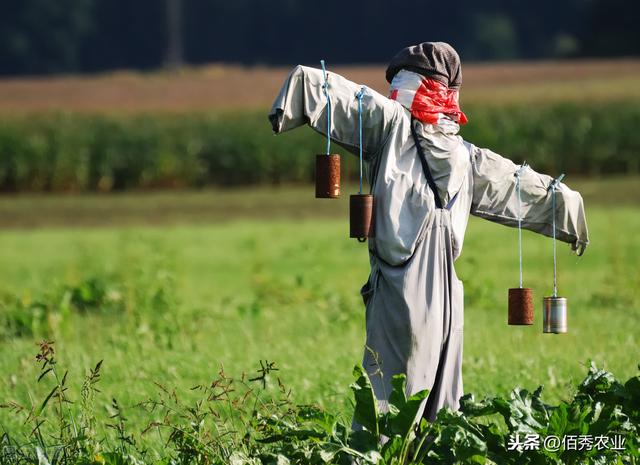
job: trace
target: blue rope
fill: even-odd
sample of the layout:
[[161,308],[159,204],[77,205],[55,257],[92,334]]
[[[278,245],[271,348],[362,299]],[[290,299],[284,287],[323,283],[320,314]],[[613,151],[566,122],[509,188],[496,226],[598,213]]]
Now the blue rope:
[[362,118],[362,99],[366,90],[366,86],[363,86],[360,91],[356,96],[358,100],[358,110],[359,132],[359,167],[360,171],[359,176],[360,185],[359,194],[362,194],[363,184],[363,141]]
[[553,297],[557,297],[557,264],[556,241],[556,191],[560,183],[565,176],[565,174],[561,174],[557,179],[553,180],[549,187],[552,193],[552,209],[553,219],[552,223],[553,239],[553,256],[554,276],[553,293]]
[[520,288],[524,287],[523,286],[523,268],[522,245],[522,226],[521,203],[521,192],[520,179],[523,172],[528,166],[526,160],[515,173],[516,181],[516,189],[518,197],[518,209],[517,213],[518,217],[518,225],[519,257],[519,278]]
[[324,83],[322,87],[324,94],[327,100],[327,139],[326,154],[330,156],[330,145],[331,141],[330,137],[331,123],[331,104],[329,95],[328,90],[328,79],[324,60],[320,60],[322,71],[323,71]]

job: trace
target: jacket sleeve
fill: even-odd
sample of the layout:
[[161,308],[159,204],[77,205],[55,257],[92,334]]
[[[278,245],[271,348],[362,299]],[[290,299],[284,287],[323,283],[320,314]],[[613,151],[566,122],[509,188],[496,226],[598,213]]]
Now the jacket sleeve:
[[[473,178],[473,194],[471,214],[508,226],[518,227],[518,195],[516,189],[516,172],[520,166],[505,158],[487,149],[480,149],[468,143],[471,157]],[[553,180],[550,176],[540,174],[527,167],[521,174],[520,183],[521,200],[520,213],[523,228],[551,237],[553,217],[552,194],[549,187]],[[556,239],[569,243],[578,256],[582,254],[589,242],[583,199],[579,193],[560,183],[556,191]]]
[[[307,124],[324,136],[327,132],[327,106],[326,97],[323,91],[324,78],[322,70],[297,65],[284,83],[269,113],[269,119],[276,134]],[[328,73],[328,90],[331,106],[331,122],[330,135],[333,140],[353,153],[357,153],[359,149],[358,114],[358,102],[357,95],[362,87],[334,73]],[[363,154],[366,158],[376,153],[384,142],[391,128],[391,123],[397,116],[398,110],[396,102],[390,100],[371,89],[367,88],[362,99],[363,145]]]

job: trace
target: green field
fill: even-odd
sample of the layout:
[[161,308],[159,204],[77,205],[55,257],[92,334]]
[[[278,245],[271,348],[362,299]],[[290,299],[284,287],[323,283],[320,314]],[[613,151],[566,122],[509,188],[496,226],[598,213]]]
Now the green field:
[[[60,367],[69,369],[69,398],[77,400],[83,375],[99,360],[104,360],[96,411],[106,419],[111,398],[117,398],[136,437],[150,419],[136,404],[159,391],[154,381],[190,397],[189,387],[212,380],[221,367],[231,376],[255,372],[260,360],[274,361],[280,369],[277,375],[291,390],[295,402],[313,402],[350,414],[351,368],[361,360],[364,338],[364,310],[358,292],[368,273],[367,247],[348,238],[344,201],[335,203],[312,200],[312,187],[269,190],[79,197],[16,196],[0,198],[4,228],[0,233],[0,292],[3,318],[0,336],[0,402],[36,403],[51,388],[36,382],[39,371],[34,359],[41,339],[54,340]],[[532,389],[542,384],[547,402],[570,397],[572,385],[583,378],[589,358],[622,379],[636,374],[640,356],[640,275],[638,271],[640,218],[637,201],[637,179],[577,182],[585,194],[592,245],[581,259],[574,257],[563,243],[559,248],[559,290],[569,301],[569,334],[542,335],[539,305],[534,327],[507,327],[507,288],[517,286],[517,233],[513,230],[474,218],[470,223],[462,256],[457,263],[457,272],[465,284],[465,345],[463,373],[466,391],[481,395],[506,393],[517,384]],[[525,283],[534,288],[537,301],[550,293],[552,283],[551,240],[524,233]],[[0,408],[0,427],[14,434],[24,430],[22,414]],[[157,436],[145,436],[144,441],[157,445]],[[312,205],[320,206],[316,216]]]
[[[315,443],[326,452],[334,447],[338,422],[354,448],[359,436],[348,433],[354,408],[352,368],[361,361],[365,337],[364,308],[358,291],[369,273],[367,246],[348,239],[348,194],[355,191],[356,157],[343,156],[343,198],[337,202],[313,199],[313,154],[324,148],[324,141],[309,129],[274,138],[264,116],[289,69],[214,67],[175,73],[0,80],[0,465],[139,465],[128,453],[157,465],[207,464],[260,465],[339,463],[330,458],[293,459]],[[472,217],[456,272],[465,285],[464,390],[510,407],[498,414],[461,409],[466,427],[454,415],[413,431],[421,441],[434,432],[439,455],[424,463],[553,463],[627,463],[640,457],[640,377],[636,377],[640,361],[640,242],[636,239],[640,224],[639,60],[467,65],[461,103],[471,122],[461,130],[463,137],[552,175],[566,172],[568,185],[584,194],[591,244],[583,258],[574,257],[565,243],[559,246],[559,291],[569,300],[569,334],[544,335],[541,326],[541,301],[552,289],[552,241],[524,232],[525,285],[534,288],[537,303],[534,327],[507,327],[507,289],[518,285],[517,232]],[[504,455],[508,433],[524,427],[541,434],[614,433],[626,428],[627,462],[614,455],[578,457],[570,451],[554,454]],[[326,408],[320,416],[339,415],[328,436],[300,438],[310,424],[300,420],[307,402]],[[350,67],[333,70],[386,94],[383,69],[378,67]],[[54,341],[56,370],[48,373],[36,358],[42,341]],[[625,386],[590,372],[591,383],[583,383],[590,361],[612,372]],[[542,384],[545,405],[531,411],[532,391]],[[93,391],[85,376],[102,360],[100,378]],[[258,369],[269,361],[276,365],[263,389]],[[514,386],[526,387],[531,393],[513,399]],[[280,433],[281,440],[265,446],[263,438]],[[38,459],[35,446],[45,446],[47,461]],[[230,461],[235,449],[253,458]],[[546,416],[537,426],[525,423],[536,415]],[[376,440],[359,451],[371,451],[381,444]],[[281,450],[292,462],[269,455]],[[205,421],[201,410],[214,412]],[[267,427],[275,414],[275,430]]]

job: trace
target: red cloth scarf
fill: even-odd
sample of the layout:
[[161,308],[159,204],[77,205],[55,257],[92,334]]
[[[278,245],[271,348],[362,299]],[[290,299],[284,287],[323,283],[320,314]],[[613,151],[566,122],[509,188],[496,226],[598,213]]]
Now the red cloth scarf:
[[397,101],[407,108],[416,119],[429,124],[437,124],[440,117],[446,115],[459,124],[465,124],[469,120],[459,107],[459,92],[455,89],[450,89],[445,85],[437,81],[403,69],[393,78],[389,98]]

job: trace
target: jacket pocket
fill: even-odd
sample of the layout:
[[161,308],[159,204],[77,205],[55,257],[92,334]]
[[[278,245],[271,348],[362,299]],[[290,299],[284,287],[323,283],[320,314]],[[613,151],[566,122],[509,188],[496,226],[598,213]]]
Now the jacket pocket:
[[372,285],[371,282],[371,276],[370,276],[367,282],[361,287],[360,292],[361,295],[365,306],[367,306],[371,299],[375,290]]
[[372,267],[372,268],[367,281],[360,289],[360,293],[364,303],[365,307],[368,307],[375,293],[377,286],[378,273],[376,267]]

